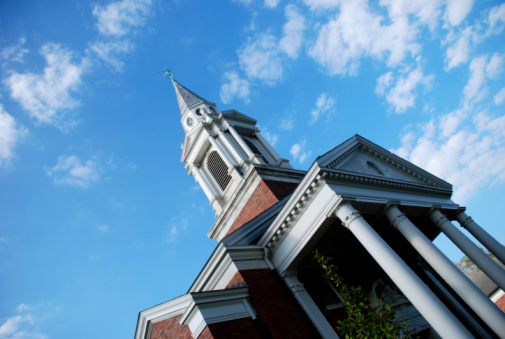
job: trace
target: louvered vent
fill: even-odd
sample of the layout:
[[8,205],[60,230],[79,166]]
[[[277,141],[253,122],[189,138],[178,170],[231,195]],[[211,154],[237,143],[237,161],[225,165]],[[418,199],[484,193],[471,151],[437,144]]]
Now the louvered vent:
[[226,164],[219,155],[217,151],[212,151],[209,155],[207,159],[207,167],[210,172],[215,180],[218,184],[222,191],[224,191],[228,185],[231,180],[231,176],[228,175],[228,168]]

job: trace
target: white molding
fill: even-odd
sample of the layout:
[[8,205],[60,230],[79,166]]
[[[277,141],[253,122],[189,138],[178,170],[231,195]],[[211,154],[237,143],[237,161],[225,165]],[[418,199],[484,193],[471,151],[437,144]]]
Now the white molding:
[[256,315],[254,310],[248,300],[249,296],[247,288],[235,288],[231,289],[196,293],[191,293],[192,302],[180,319],[180,323],[184,325],[188,325],[194,338],[198,337],[207,325],[222,322],[250,317],[255,320]]
[[150,337],[150,333],[152,328],[152,324],[175,316],[184,313],[190,305],[192,301],[192,298],[190,294],[186,294],[166,302],[143,311],[139,313],[136,332],[135,335],[135,339],[146,339]]

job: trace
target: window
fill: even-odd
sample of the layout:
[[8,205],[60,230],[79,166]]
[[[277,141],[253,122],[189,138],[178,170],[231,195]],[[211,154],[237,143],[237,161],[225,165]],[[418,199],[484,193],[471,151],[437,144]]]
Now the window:
[[226,164],[220,156],[217,151],[212,151],[209,155],[206,162],[207,163],[207,167],[209,171],[223,192],[225,190],[231,180],[231,176],[228,173],[228,168]]

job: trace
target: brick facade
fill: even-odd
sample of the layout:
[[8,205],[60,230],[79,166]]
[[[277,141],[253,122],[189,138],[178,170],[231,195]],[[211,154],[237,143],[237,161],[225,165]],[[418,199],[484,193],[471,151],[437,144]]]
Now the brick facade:
[[271,207],[290,192],[295,189],[298,184],[290,182],[284,182],[269,180],[261,180],[235,221],[232,225],[227,234],[228,235]]
[[152,326],[151,339],[162,339],[171,338],[192,339],[192,337],[191,331],[187,325],[182,325],[178,322],[183,314],[154,323]]
[[230,281],[226,287],[226,289],[228,289],[243,286],[244,282],[244,280],[240,272],[236,272],[234,276]]
[[250,299],[251,304],[256,311],[259,319],[262,323],[269,334],[272,338],[319,338],[314,329],[283,281],[272,271],[268,269],[252,269],[240,271],[241,275],[248,286]]

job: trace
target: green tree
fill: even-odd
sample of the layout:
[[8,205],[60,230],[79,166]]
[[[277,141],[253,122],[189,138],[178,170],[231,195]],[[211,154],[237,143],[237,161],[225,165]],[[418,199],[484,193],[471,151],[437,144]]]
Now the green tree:
[[361,286],[348,286],[339,274],[337,266],[329,263],[333,258],[323,255],[316,250],[314,250],[313,255],[318,264],[324,271],[323,276],[331,281],[334,285],[345,303],[345,307],[347,314],[347,318],[338,321],[336,329],[341,337],[350,338],[395,338],[403,336],[409,337],[415,334],[415,331],[411,330],[406,322],[399,323],[396,313],[390,305],[383,300],[374,295],[374,297],[377,302],[377,306],[372,305],[365,292]]

